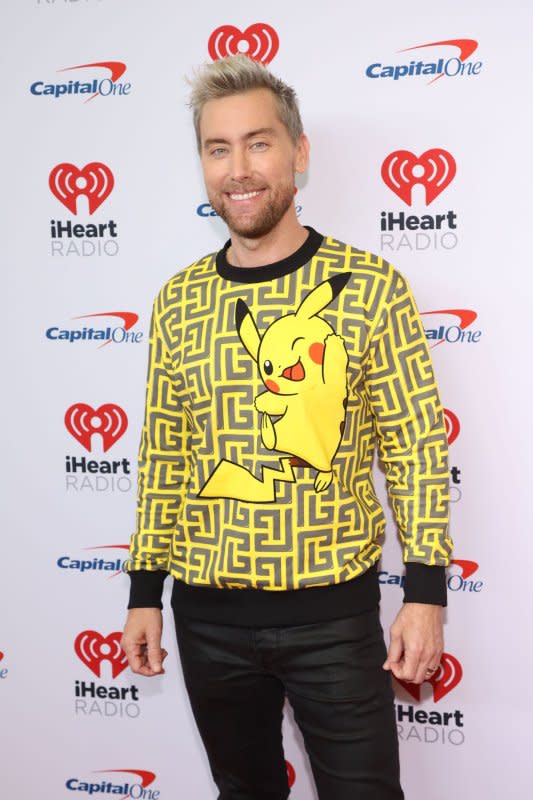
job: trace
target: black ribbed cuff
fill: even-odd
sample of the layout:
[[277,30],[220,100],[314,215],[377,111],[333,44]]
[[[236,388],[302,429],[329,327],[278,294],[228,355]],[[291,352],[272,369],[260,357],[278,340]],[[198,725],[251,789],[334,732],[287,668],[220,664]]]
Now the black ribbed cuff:
[[168,573],[162,570],[149,571],[147,570],[141,570],[128,573],[131,579],[129,603],[127,609],[149,607],[164,608],[161,601],[163,590],[163,585]]
[[413,562],[409,562],[405,564],[406,570],[404,588],[404,602],[411,602],[447,606],[447,595],[446,574],[444,566],[434,566]]

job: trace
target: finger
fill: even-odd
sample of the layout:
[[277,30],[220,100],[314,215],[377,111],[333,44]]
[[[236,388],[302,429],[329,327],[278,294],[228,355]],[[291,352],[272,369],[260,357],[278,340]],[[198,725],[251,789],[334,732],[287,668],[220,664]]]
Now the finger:
[[398,673],[394,672],[395,676],[408,682],[413,682],[417,674],[418,671],[420,656],[416,653],[412,651],[406,653],[402,664],[398,665]]
[[147,677],[152,677],[156,675],[160,675],[163,671],[161,670],[158,672],[154,672],[149,666],[145,664],[138,670],[137,669],[137,674]]
[[127,657],[130,668],[134,673],[138,673],[145,661],[143,646],[141,645],[133,645],[125,643],[121,646]]
[[415,683],[423,683],[423,682],[431,679],[438,671],[440,661],[436,657],[432,656],[421,660],[414,682]]
[[[146,645],[142,645],[142,653],[140,657],[140,664],[136,665],[136,673],[146,677],[152,677],[156,675],[164,674],[164,670],[162,666],[158,669],[154,669],[149,660],[149,653]],[[167,654],[167,650],[161,650],[161,663]]]
[[154,674],[162,672],[162,660],[161,637],[160,631],[147,634],[146,654],[148,666],[153,670]]
[[403,642],[401,636],[397,635],[391,633],[391,640],[386,661],[383,665],[383,669],[391,669],[393,664],[397,664],[401,661],[403,654]]

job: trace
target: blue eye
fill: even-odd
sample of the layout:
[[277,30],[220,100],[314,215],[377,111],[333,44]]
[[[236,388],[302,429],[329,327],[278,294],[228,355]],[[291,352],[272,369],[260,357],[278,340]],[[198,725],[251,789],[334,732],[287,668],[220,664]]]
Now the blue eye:
[[268,360],[267,359],[264,363],[264,371],[267,375],[271,375],[273,372],[273,367],[272,363]]

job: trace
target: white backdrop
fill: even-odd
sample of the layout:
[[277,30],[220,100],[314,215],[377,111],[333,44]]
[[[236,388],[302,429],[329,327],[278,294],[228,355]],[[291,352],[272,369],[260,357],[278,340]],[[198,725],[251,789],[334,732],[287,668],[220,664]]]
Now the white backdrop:
[[[219,28],[218,49],[256,46],[264,59],[270,30],[271,69],[297,88],[313,161],[297,195],[301,222],[390,259],[411,281],[428,334],[449,422],[454,562],[450,569],[445,654],[439,675],[419,692],[396,684],[403,780],[407,799],[527,797],[531,710],[530,663],[533,656],[527,616],[532,551],[529,515],[530,359],[526,344],[530,326],[530,35],[532,15],[524,2],[344,2],[246,2],[181,4],[168,0],[11,0],[2,4],[3,148],[3,314],[4,526],[0,640],[0,700],[3,797],[21,800],[113,795],[152,800],[217,797],[182,685],[170,617],[166,611],[167,675],[155,681],[136,677],[124,665],[112,634],[122,629],[129,578],[119,573],[134,522],[135,462],[143,408],[149,315],[152,300],[163,281],[201,255],[219,248],[227,236],[223,224],[209,213],[196,155],[184,76],[209,57],[209,38]],[[383,622],[388,627],[402,600],[400,550],[390,523],[381,569]],[[287,708],[284,745],[294,776],[294,800],[314,798],[302,744]],[[404,221],[405,230],[381,231],[382,211]],[[432,162],[441,164],[434,200],[426,194]],[[95,192],[79,194],[98,175]],[[398,172],[382,163],[412,166]]]

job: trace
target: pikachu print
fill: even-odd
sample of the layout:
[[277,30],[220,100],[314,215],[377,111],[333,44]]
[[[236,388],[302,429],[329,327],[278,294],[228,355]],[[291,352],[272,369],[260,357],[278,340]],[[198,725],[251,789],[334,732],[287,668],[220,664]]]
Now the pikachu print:
[[347,272],[335,276],[321,283],[307,294],[295,312],[278,318],[261,335],[251,312],[242,298],[237,301],[235,315],[236,327],[243,346],[257,365],[265,389],[255,397],[255,407],[260,415],[261,440],[265,449],[292,456],[280,459],[281,470],[263,469],[262,480],[255,478],[244,467],[222,460],[199,494],[204,497],[233,497],[254,502],[275,501],[275,481],[295,481],[293,466],[309,467],[316,470],[314,485],[316,492],[326,491],[333,479],[333,461],[342,438],[346,411],[348,356],[343,339],[320,314],[344,289],[352,273]]

